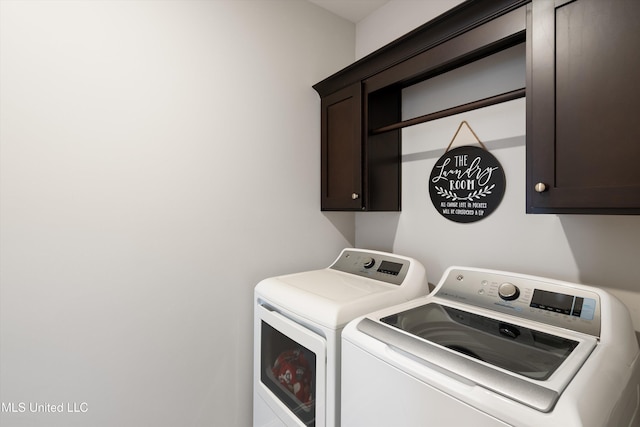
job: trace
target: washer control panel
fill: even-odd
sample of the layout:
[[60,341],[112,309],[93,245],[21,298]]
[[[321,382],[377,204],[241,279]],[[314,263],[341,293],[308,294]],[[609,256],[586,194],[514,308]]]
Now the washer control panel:
[[405,278],[411,264],[410,260],[379,252],[371,252],[359,250],[344,250],[340,256],[330,267],[333,269],[397,285],[401,285]]
[[600,337],[600,297],[592,287],[513,273],[471,268],[468,269],[453,267],[447,270],[436,290],[435,295],[442,298],[520,317]]

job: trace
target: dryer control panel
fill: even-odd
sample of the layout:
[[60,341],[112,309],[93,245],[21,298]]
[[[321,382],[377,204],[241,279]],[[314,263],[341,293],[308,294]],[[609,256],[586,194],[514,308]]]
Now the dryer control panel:
[[600,337],[600,297],[595,291],[586,286],[525,275],[481,269],[451,267],[444,275],[435,292],[436,296],[446,299],[476,306],[588,334],[596,337]]
[[407,275],[411,266],[411,260],[407,258],[395,256],[381,252],[352,249],[345,249],[334,263],[330,267],[330,268],[348,273],[381,281],[397,285],[401,285]]

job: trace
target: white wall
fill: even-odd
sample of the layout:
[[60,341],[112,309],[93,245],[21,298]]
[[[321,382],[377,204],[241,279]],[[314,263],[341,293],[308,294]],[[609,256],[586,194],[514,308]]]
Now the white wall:
[[356,59],[359,59],[391,42],[452,8],[465,0],[390,0],[374,12],[356,24]]
[[[320,166],[319,97],[310,86],[354,61],[355,26],[305,1],[274,0],[162,1],[4,1],[0,2],[0,395],[3,405],[0,422],[4,426],[246,426],[251,424],[252,374],[252,290],[264,276],[327,266],[343,247],[354,244],[353,214],[320,213]],[[29,404],[83,404],[87,413],[30,413]],[[8,413],[11,403],[19,412],[21,403],[27,404],[25,413]]]
[[[402,213],[356,213],[356,246],[393,251],[418,258],[425,264],[430,281],[436,283],[449,265],[465,265],[501,269],[550,277],[604,287],[620,297],[630,309],[636,329],[640,331],[640,282],[637,277],[635,266],[640,258],[640,216],[530,215],[525,215],[525,99],[508,103],[403,129]],[[461,120],[466,120],[504,167],[507,184],[504,199],[496,211],[487,218],[475,223],[461,224],[448,221],[436,212],[429,197],[427,182],[435,161],[443,154]],[[357,25],[357,46],[366,46],[369,52],[392,40],[380,40],[378,26],[369,23],[382,21],[389,15],[398,19],[386,20],[386,32],[402,35],[416,27],[406,24],[402,16],[415,21],[418,14],[425,23],[434,16],[419,6],[417,1],[393,0]],[[403,110],[410,110],[421,104],[429,104],[434,97],[445,102],[471,89],[466,78],[447,87],[425,87],[408,89],[403,101]],[[363,57],[368,51],[358,51],[357,56]],[[367,44],[367,40],[374,40],[379,45]],[[498,81],[504,78],[506,74],[498,74]],[[460,2],[451,0],[451,8]]]

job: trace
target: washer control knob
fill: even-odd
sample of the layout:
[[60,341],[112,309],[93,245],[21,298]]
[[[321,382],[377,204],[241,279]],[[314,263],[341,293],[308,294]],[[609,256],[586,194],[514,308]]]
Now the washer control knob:
[[369,269],[373,267],[375,264],[375,259],[371,257],[368,257],[364,259],[364,267],[365,269]]
[[498,289],[498,293],[501,298],[506,301],[510,301],[514,300],[518,298],[520,294],[518,287],[509,282],[505,282],[500,285]]

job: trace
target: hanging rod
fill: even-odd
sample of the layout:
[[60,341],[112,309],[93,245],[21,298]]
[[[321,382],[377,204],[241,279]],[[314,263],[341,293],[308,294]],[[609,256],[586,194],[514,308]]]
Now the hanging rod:
[[407,127],[446,117],[457,114],[497,104],[524,97],[526,94],[526,89],[523,88],[471,102],[454,107],[432,113],[396,123],[378,128],[370,131],[370,135],[375,135],[390,131]]

